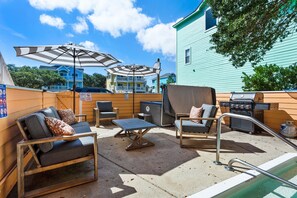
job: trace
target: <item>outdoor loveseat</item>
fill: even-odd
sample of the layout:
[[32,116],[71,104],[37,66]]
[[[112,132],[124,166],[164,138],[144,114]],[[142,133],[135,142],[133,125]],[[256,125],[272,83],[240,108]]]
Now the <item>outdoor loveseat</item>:
[[[23,136],[24,140],[17,144],[17,154],[18,176],[18,197],[38,196],[89,182],[97,180],[98,176],[98,171],[97,152],[98,148],[97,143],[97,133],[91,131],[88,122],[79,122],[71,125],[75,132],[75,134],[70,136],[53,136],[45,122],[45,117],[53,117],[60,120],[61,118],[54,107],[50,107],[17,119],[17,124]],[[91,177],[77,179],[50,186],[25,193],[24,186],[25,176],[27,176],[46,171],[86,161],[88,160],[94,160],[94,175]],[[24,154],[27,152],[31,152],[34,162],[35,160],[36,166],[25,171],[25,165]]]

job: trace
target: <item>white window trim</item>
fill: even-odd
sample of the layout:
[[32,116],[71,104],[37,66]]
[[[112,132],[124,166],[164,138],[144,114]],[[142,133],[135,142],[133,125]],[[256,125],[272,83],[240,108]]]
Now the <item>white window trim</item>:
[[[186,65],[190,65],[192,61],[192,49],[190,46],[189,48],[185,48],[184,53],[184,64]],[[186,61],[186,50],[189,50],[190,52],[189,58],[189,62],[187,64]]]
[[219,20],[220,19],[216,18],[216,25],[208,29],[206,29],[206,12],[211,9],[210,7],[204,11],[204,31],[207,32],[217,28],[217,23],[218,25]]

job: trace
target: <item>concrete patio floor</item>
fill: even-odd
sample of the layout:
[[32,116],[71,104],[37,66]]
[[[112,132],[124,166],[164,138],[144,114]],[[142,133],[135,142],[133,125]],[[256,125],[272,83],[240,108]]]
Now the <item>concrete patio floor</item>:
[[[225,170],[224,166],[215,165],[214,162],[216,154],[216,139],[200,140],[185,140],[186,144],[196,145],[192,148],[180,148],[179,143],[179,139],[175,139],[175,131],[173,127],[167,128],[154,128],[144,137],[154,143],[155,146],[126,152],[125,148],[132,141],[128,138],[113,138],[114,134],[118,132],[119,128],[113,125],[108,124],[98,128],[92,127],[92,130],[98,133],[99,178],[98,181],[64,190],[44,196],[44,198],[69,197],[102,197],[106,198],[111,197],[186,197],[217,183],[240,173],[237,172],[230,172]],[[259,165],[288,152],[296,152],[290,147],[280,140],[264,133],[253,135],[241,132],[233,131],[227,131],[230,129],[223,126],[223,133],[221,137],[222,148],[220,161],[226,164],[231,159],[236,157],[255,165]],[[70,178],[83,176],[87,174],[92,174],[92,162],[87,162],[36,175],[26,180],[28,189],[46,185]],[[16,193],[16,188],[14,188],[9,197],[15,197]],[[297,139],[291,139],[296,145]]]

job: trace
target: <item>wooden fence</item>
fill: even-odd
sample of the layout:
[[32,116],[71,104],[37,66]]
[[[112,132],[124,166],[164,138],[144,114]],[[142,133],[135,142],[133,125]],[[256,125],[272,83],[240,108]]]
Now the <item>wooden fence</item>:
[[[89,122],[93,122],[93,110],[96,106],[96,101],[112,101],[114,107],[119,108],[119,118],[131,118],[133,113],[133,95],[129,93],[127,99],[124,94],[120,93],[112,94],[91,93],[92,101],[79,101],[79,94],[76,94],[76,113],[86,114]],[[162,94],[144,94],[138,93],[134,95],[134,112],[140,112],[140,101],[162,101]],[[57,94],[57,99],[58,103],[57,106],[59,109],[72,108],[72,104],[73,96],[71,92],[63,92]]]
[[[56,106],[56,94],[54,93],[43,92],[40,90],[27,89],[14,87],[7,87],[7,97],[8,117],[0,119],[0,197],[6,197],[9,192],[15,184],[17,179],[16,159],[16,143],[23,139],[16,124],[15,120],[20,117],[45,107],[52,106],[50,105]],[[30,159],[29,155],[26,156],[26,162]]]

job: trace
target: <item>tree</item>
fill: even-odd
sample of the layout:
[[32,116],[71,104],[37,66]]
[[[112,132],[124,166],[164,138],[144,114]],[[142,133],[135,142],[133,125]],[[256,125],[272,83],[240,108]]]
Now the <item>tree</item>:
[[169,85],[167,84],[175,83],[175,81],[172,74],[168,76],[166,84]]
[[253,66],[254,74],[250,75],[247,75],[247,74],[243,72],[242,80],[244,84],[244,86],[242,87],[244,91],[276,91],[290,89],[296,89],[297,87],[297,65],[296,63],[288,67],[280,67],[274,64],[267,65]]
[[94,75],[84,74],[83,79],[85,88],[86,87],[101,87],[105,88],[106,78],[105,76],[97,73],[92,74]]
[[44,86],[48,86],[66,82],[67,81],[63,78],[57,73],[53,71],[43,70],[41,70],[35,67],[32,68],[28,66],[18,67],[12,66],[14,65],[10,65],[9,64],[8,69],[16,85],[18,86],[30,88],[41,89],[43,85]]
[[281,41],[290,34],[297,30],[296,26],[297,22],[297,0],[239,0],[207,0],[207,2],[210,6],[215,17],[220,19],[217,27],[217,31],[212,36],[211,41],[214,45],[212,48],[218,53],[230,58],[229,59],[235,67],[242,67],[247,62],[251,62],[253,66],[261,61],[266,53],[268,51],[272,48],[274,43],[279,40]]

